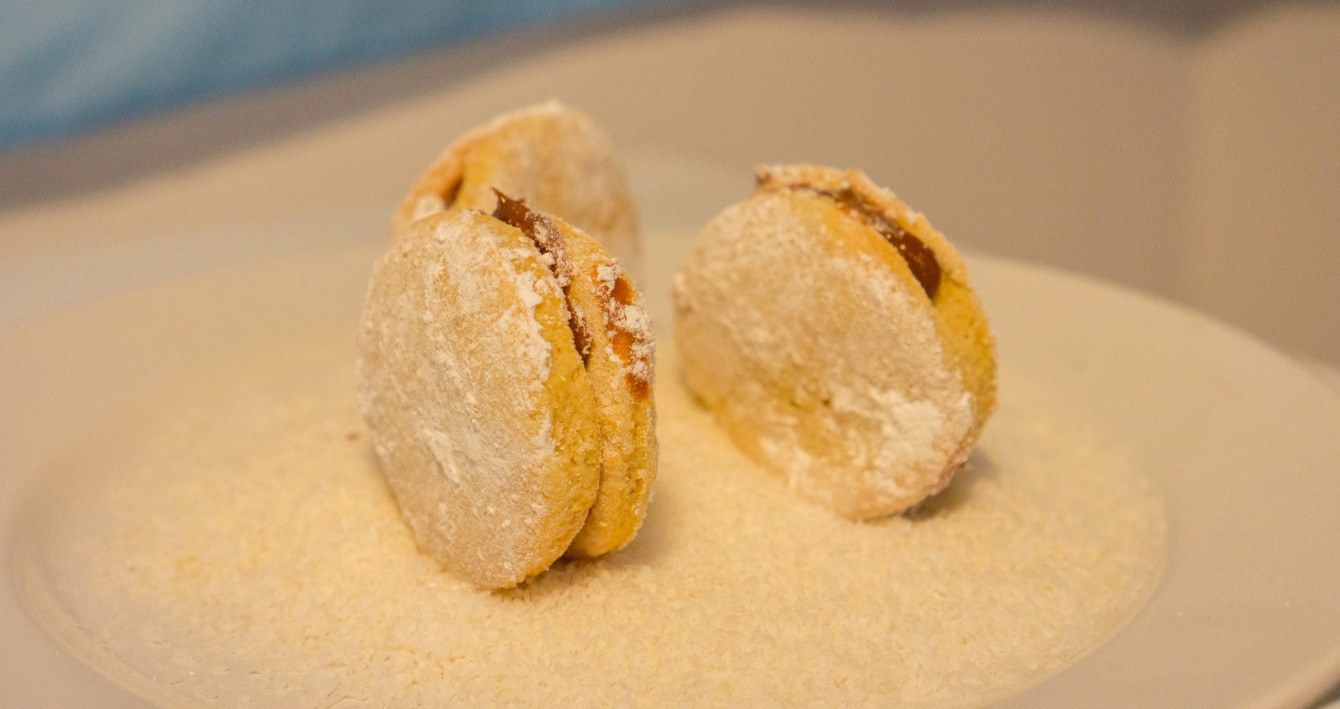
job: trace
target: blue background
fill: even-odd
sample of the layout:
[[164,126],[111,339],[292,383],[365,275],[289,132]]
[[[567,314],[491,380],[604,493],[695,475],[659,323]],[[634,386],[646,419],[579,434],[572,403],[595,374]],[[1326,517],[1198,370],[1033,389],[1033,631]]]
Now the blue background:
[[352,0],[219,0],[205,1],[131,0],[61,0],[57,2],[0,2],[0,151],[78,133],[101,124],[205,97],[273,84],[284,79],[473,39],[510,29],[579,18],[595,11],[649,4],[656,0],[389,0],[381,3]]

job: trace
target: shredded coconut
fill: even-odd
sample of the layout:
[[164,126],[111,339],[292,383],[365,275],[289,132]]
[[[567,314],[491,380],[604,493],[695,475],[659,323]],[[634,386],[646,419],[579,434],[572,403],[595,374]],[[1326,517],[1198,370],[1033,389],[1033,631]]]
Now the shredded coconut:
[[631,547],[592,562],[563,562],[519,590],[494,595],[458,582],[417,550],[367,450],[347,365],[347,343],[277,361],[274,355],[225,391],[189,396],[136,417],[120,451],[62,486],[70,501],[29,536],[41,573],[34,586],[54,593],[46,623],[81,641],[79,655],[119,679],[135,673],[177,704],[250,706],[651,705],[819,705],[972,704],[1038,681],[1108,639],[1143,605],[1162,567],[1165,529],[1163,505],[1117,449],[1085,428],[1086,415],[1041,382],[1005,377],[1006,398],[967,470],[912,514],[871,524],[851,523],[799,500],[776,479],[745,459],[689,397],[672,373],[657,384],[662,450],[656,505]]

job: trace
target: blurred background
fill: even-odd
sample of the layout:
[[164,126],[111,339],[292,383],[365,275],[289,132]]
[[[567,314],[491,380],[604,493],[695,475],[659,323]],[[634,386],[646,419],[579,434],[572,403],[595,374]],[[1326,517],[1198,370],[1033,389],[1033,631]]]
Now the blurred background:
[[[691,233],[729,202],[748,193],[754,164],[796,160],[862,168],[924,213],[970,255],[991,254],[1104,279],[1196,310],[1264,340],[1340,385],[1340,2],[1272,0],[906,0],[819,3],[646,0],[324,0],[22,0],[0,3],[0,331],[83,302],[182,275],[301,251],[384,244],[389,214],[424,165],[459,132],[510,109],[556,97],[588,112],[612,134],[629,163],[650,235]],[[48,434],[40,411],[15,413],[35,441]],[[79,416],[91,417],[112,403],[80,400]],[[77,352],[71,359],[94,363],[98,353]]]
[[[380,239],[388,212],[422,165],[458,132],[504,110],[555,96],[589,112],[610,131],[635,164],[684,162],[686,175],[715,170],[745,195],[749,170],[758,162],[808,161],[862,167],[922,211],[965,249],[1046,264],[1114,281],[1210,314],[1305,360],[1340,367],[1340,179],[1340,2],[967,0],[954,2],[716,3],[657,0],[326,1],[71,1],[0,3],[0,322],[121,286],[150,274],[160,246],[191,231],[195,252],[221,254],[229,249],[230,219],[278,219],[300,208],[347,214],[347,232],[310,238]],[[666,228],[701,223],[724,204],[702,204]],[[102,232],[129,239],[116,253],[97,237]],[[49,277],[59,258],[66,278]]]

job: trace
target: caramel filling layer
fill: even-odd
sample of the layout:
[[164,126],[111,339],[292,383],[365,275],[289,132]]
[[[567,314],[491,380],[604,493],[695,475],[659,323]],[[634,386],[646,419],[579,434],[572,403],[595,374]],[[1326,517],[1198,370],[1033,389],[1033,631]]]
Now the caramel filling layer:
[[496,189],[497,205],[493,217],[518,229],[535,243],[547,268],[553,273],[563,292],[569,315],[569,328],[572,332],[576,348],[584,364],[588,364],[592,346],[592,341],[587,324],[580,310],[575,307],[569,293],[571,285],[572,265],[561,236],[552,220],[544,214],[533,211],[526,204],[524,199],[513,199]]
[[808,185],[795,185],[790,189],[806,191],[831,200],[850,214],[876,230],[902,257],[928,297],[934,299],[940,286],[942,269],[933,251],[896,221],[888,217],[881,208],[867,197],[847,187],[834,190],[820,188]]
[[[633,305],[635,293],[631,284],[621,272],[616,271],[613,280],[602,278],[601,265],[593,266],[592,280],[596,285],[596,291],[600,298],[601,306],[611,334],[611,346],[619,360],[629,365],[646,358],[645,352],[651,346],[644,331],[629,328],[625,324],[625,309]],[[638,400],[646,400],[650,394],[650,364],[643,368],[628,366],[624,367],[624,375],[631,394]]]
[[[591,275],[610,338],[610,345],[615,355],[624,365],[624,377],[631,393],[637,400],[646,400],[650,395],[650,364],[646,353],[651,348],[647,333],[630,326],[628,310],[634,306],[635,292],[632,285],[617,266],[610,264],[606,266],[596,265]],[[530,209],[523,199],[513,199],[494,188],[498,201],[493,217],[518,229],[535,243],[547,268],[552,272],[562,289],[569,314],[569,326],[584,366],[588,366],[593,343],[588,323],[580,310],[576,308],[569,293],[572,283],[573,265],[557,226],[548,216]]]

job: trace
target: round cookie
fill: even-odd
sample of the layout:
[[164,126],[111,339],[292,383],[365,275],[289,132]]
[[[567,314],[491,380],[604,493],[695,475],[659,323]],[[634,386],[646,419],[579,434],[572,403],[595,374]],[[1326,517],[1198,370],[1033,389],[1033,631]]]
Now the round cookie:
[[[633,538],[644,516],[656,459],[651,392],[652,342],[639,299],[606,251],[579,230],[500,196],[501,206],[493,216],[470,210],[451,210],[406,224],[375,267],[365,305],[357,368],[359,397],[381,467],[419,545],[455,574],[485,588],[508,588],[544,570],[561,555],[594,556],[621,548]],[[630,290],[620,299],[619,283]]]
[[588,233],[612,252],[623,263],[635,266],[639,248],[637,219],[627,180],[609,139],[591,118],[558,102],[552,101],[501,115],[485,125],[476,127],[459,136],[418,179],[393,217],[393,233],[413,220],[452,208],[493,211],[495,189],[525,198],[534,208],[556,216]]
[[587,517],[599,483],[599,434],[590,382],[572,341],[564,295],[533,244],[521,231],[478,212],[455,210],[409,224],[375,266],[365,304],[357,364],[359,398],[381,466],[405,518],[421,547],[456,575],[486,588],[506,588],[544,570],[565,551]]
[[994,342],[960,255],[927,220],[859,172],[801,165],[760,169],[756,193],[718,215],[697,238],[675,285],[676,335],[686,383],[745,452],[782,477],[798,494],[853,520],[900,513],[947,486],[995,406]]

